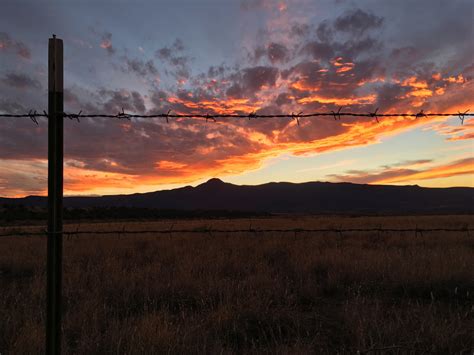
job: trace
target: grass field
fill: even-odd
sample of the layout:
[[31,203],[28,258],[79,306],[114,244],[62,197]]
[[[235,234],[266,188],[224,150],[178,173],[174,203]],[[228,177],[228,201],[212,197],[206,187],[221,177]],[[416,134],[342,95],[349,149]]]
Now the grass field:
[[[417,234],[411,233],[328,233],[315,235],[310,233],[246,233],[230,235],[208,232],[200,234],[128,235],[124,234],[101,236],[90,234],[64,239],[63,318],[63,351],[70,354],[113,353],[329,353],[473,353],[474,236],[466,232]],[[46,237],[0,237],[0,354],[35,354],[44,352]],[[474,227],[474,216],[420,216],[416,217],[289,217],[257,219],[126,222],[125,229],[188,229],[192,230],[258,228],[326,228],[376,227],[395,228]],[[65,230],[123,230],[123,223],[68,224]],[[4,227],[1,233],[11,230],[37,230],[38,226]]]

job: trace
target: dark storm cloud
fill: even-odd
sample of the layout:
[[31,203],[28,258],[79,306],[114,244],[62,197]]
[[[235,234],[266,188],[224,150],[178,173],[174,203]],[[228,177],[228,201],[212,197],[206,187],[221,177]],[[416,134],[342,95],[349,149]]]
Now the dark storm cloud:
[[215,77],[224,75],[227,69],[224,64],[222,64],[218,66],[210,66],[208,70],[207,74],[209,78],[215,78]]
[[270,87],[274,86],[279,72],[279,70],[275,67],[258,66],[251,68],[247,68],[243,70],[242,82],[243,86],[251,92],[255,92],[261,89],[265,85],[270,86]]
[[112,112],[117,113],[122,111],[122,107],[126,111],[134,113],[144,113],[146,109],[145,105],[145,101],[140,93],[136,91],[132,91],[124,89],[113,90],[105,89],[101,89],[97,91],[95,96],[100,100],[95,103],[95,107],[94,111],[99,112]]
[[268,47],[267,52],[268,58],[272,64],[274,64],[280,62],[285,62],[289,54],[289,52],[287,48],[283,44],[272,42]]
[[238,98],[247,97],[251,97],[260,90],[263,86],[274,87],[279,73],[279,71],[276,67],[260,66],[245,68],[231,75],[231,79],[233,83],[227,90],[226,93],[228,97]]
[[13,40],[9,34],[5,32],[0,32],[0,51],[12,51],[16,53],[19,57],[26,59],[30,59],[31,57],[31,53],[29,48],[23,42],[15,40]]
[[13,87],[19,89],[25,90],[26,89],[41,89],[41,83],[36,79],[30,77],[25,74],[13,73],[8,73],[4,77],[0,79],[0,82],[9,87]]
[[328,20],[325,20],[319,24],[316,30],[316,32],[318,39],[322,42],[329,42],[333,37],[333,32],[332,28],[328,22]]
[[352,34],[363,35],[367,30],[380,27],[382,25],[383,19],[370,13],[364,11],[360,9],[349,11],[337,18],[334,23],[334,28],[339,31],[348,32]]
[[151,60],[145,61],[137,58],[131,59],[127,57],[124,57],[125,66],[124,71],[136,74],[138,76],[143,77],[154,76],[158,75],[158,71],[153,61]]
[[23,105],[16,101],[12,101],[5,99],[0,99],[0,111],[8,113],[17,114],[18,114],[26,112],[26,108]]
[[291,104],[293,101],[288,93],[280,93],[276,99],[275,101],[276,105],[280,106],[284,105]]
[[165,74],[170,74],[178,80],[189,79],[191,74],[190,75],[190,70],[189,63],[191,59],[189,56],[183,54],[184,49],[184,44],[181,39],[177,38],[171,46],[166,46],[159,49],[155,51],[155,56],[163,62],[171,66],[172,70],[165,70]]
[[285,63],[289,58],[289,51],[287,47],[283,44],[274,42],[272,42],[265,46],[259,45],[252,50],[248,55],[249,62],[253,64],[256,64],[265,57],[272,65],[279,63]]
[[377,101],[375,106],[384,108],[384,110],[388,110],[396,106],[401,99],[406,96],[410,89],[407,87],[402,86],[398,84],[392,83],[385,83],[387,84],[380,85],[377,90]]
[[[341,56],[355,58],[359,55],[381,47],[380,43],[367,33],[371,30],[382,26],[383,18],[374,15],[359,9],[345,13],[333,20],[326,19],[317,26],[315,32],[316,36],[308,39],[301,47],[300,53],[308,55],[314,59],[321,60],[328,60],[336,56]],[[344,34],[345,39],[335,35],[339,32]]]
[[296,23],[291,25],[290,34],[291,37],[304,37],[309,34],[310,30],[310,26],[308,24],[304,24]]
[[318,59],[327,60],[331,59],[334,55],[334,50],[335,50],[334,46],[329,43],[324,43],[316,40],[306,43],[301,50],[301,52],[310,55],[314,59]]
[[98,93],[102,101],[101,104],[104,112],[121,112],[122,108],[126,111],[133,112],[144,113],[146,109],[145,107],[144,100],[140,93],[133,91],[129,91],[124,89],[118,90],[111,90],[102,89]]
[[184,44],[181,39],[177,38],[171,46],[166,46],[159,49],[155,51],[155,56],[162,60],[167,61],[174,65],[182,65],[186,64],[189,58],[186,57],[181,54],[184,50]]
[[369,53],[372,51],[377,50],[382,47],[382,44],[378,41],[371,37],[366,37],[362,39],[353,39],[345,42],[343,48],[345,49],[340,53],[347,57],[352,58],[357,58],[361,54],[365,53]]

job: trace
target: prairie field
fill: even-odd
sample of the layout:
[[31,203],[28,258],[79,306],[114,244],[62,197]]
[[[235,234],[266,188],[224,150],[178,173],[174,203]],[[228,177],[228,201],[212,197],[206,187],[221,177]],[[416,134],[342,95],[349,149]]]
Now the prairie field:
[[[341,354],[408,353],[471,354],[474,348],[474,303],[474,236],[467,231],[418,233],[407,232],[287,233],[256,233],[257,229],[363,228],[474,228],[474,216],[412,216],[388,217],[283,216],[267,218],[178,220],[70,223],[64,226],[65,231],[97,231],[118,230],[122,233],[107,235],[89,234],[64,236],[63,273],[63,352],[68,354],[201,353]],[[45,236],[0,237],[0,354],[35,354],[44,352],[46,241]],[[0,233],[44,230],[42,225],[28,226],[0,227]],[[134,230],[165,230],[171,231],[165,234],[127,234]],[[246,229],[250,231],[232,234],[213,232],[218,229]],[[192,234],[172,230],[193,230]]]

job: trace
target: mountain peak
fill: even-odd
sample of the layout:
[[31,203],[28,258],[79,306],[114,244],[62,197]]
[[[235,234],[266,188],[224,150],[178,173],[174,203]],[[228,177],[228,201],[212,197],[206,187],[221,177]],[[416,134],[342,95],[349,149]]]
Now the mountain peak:
[[204,183],[201,184],[195,187],[199,189],[200,190],[214,190],[219,189],[219,190],[225,187],[226,186],[230,185],[217,178],[212,178],[210,179]]
[[221,180],[222,179],[216,178],[211,178],[206,182],[202,185],[211,185],[216,186],[223,185],[226,183]]

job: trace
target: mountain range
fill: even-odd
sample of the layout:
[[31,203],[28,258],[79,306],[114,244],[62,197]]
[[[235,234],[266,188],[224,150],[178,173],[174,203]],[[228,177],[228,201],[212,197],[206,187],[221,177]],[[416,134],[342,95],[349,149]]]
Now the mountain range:
[[[72,208],[107,207],[131,207],[176,210],[210,210],[247,211],[277,213],[356,213],[397,214],[420,213],[474,213],[474,188],[462,187],[440,188],[427,188],[416,186],[369,185],[345,183],[311,182],[302,183],[274,182],[255,186],[226,183],[218,179],[213,179],[195,187],[188,186],[176,189],[127,195],[113,195],[94,197],[64,197],[64,206]],[[46,207],[48,198],[40,196],[30,196],[22,198],[0,198],[0,205],[23,205],[29,207]]]

